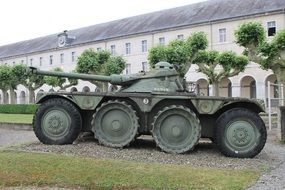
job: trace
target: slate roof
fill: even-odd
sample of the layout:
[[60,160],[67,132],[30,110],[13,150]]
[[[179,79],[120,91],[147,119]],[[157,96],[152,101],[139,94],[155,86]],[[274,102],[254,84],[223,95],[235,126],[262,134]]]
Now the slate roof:
[[[285,9],[285,0],[209,0],[207,1],[170,9],[131,17],[86,27],[68,31],[68,35],[75,36],[76,38],[69,46],[77,45],[79,44],[100,41],[113,38],[145,33],[152,32],[179,27],[188,26],[226,19],[235,18],[252,15],[283,10]],[[57,47],[58,34],[51,35],[7,45],[0,46],[0,59],[37,52],[55,49],[59,47]]]

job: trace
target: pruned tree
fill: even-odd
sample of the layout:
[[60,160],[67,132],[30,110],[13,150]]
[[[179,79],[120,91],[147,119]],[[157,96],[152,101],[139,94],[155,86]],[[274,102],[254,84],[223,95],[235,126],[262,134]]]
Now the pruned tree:
[[[45,83],[53,87],[59,87],[61,91],[62,90],[65,90],[70,87],[78,84],[78,80],[76,79],[69,79],[61,77],[49,76],[44,76],[44,83]],[[52,70],[52,71],[57,72],[63,72],[63,70],[61,68],[57,67],[53,69]]]
[[[228,52],[220,53],[216,51],[210,51],[204,50],[207,48],[208,42],[206,36],[206,34],[202,32],[192,34],[187,40],[176,40],[172,41],[167,45],[161,45],[154,47],[150,50],[149,59],[152,66],[156,63],[160,61],[166,61],[174,65],[174,66],[179,73],[183,78],[190,68],[192,64],[196,64],[199,67],[198,72],[202,72],[207,76],[209,83],[213,85],[213,94],[219,96],[219,82],[225,77],[231,77],[235,75],[244,70],[248,62],[246,57],[237,55],[233,52]],[[221,67],[218,69],[219,65]]]
[[224,78],[232,77],[239,74],[240,72],[244,71],[246,66],[248,63],[248,59],[244,56],[240,56],[235,53],[231,51],[228,51],[220,53],[217,51],[212,50],[206,51],[207,50],[203,50],[198,53],[197,57],[194,61],[195,64],[198,65],[198,72],[200,72],[204,73],[207,77],[210,84],[212,84],[213,90],[213,95],[215,96],[219,96],[219,85],[220,81]]
[[0,68],[0,80],[1,80],[0,84],[0,88],[2,89],[4,97],[3,96],[4,103],[8,103],[9,101],[7,96],[8,94],[8,90],[10,93],[10,103],[16,103],[16,95],[15,91],[18,85],[23,83],[23,75],[24,77],[23,67],[20,65],[11,66],[7,65],[1,65]]
[[[93,49],[87,49],[78,57],[77,62],[76,68],[76,72],[83,73],[98,75],[103,75],[120,74],[125,68],[126,61],[120,56],[111,56],[111,52],[103,50],[95,52]],[[89,81],[94,84],[98,87],[103,91],[108,91],[108,83],[106,82],[94,81]]]
[[8,90],[10,89],[11,73],[11,67],[6,65],[0,65],[0,89],[2,90],[3,94],[3,103],[7,103],[9,102],[8,97]]
[[[266,70],[271,69],[276,76],[278,83],[285,85],[285,29],[278,31],[271,41],[266,41],[265,33],[265,29],[263,27],[261,23],[255,22],[249,22],[241,24],[235,32],[236,40],[237,44],[245,48],[245,53],[249,58],[249,60],[258,63],[262,68]],[[285,88],[283,88],[284,92],[285,95]],[[285,105],[285,99],[284,102]]]
[[208,42],[206,36],[206,34],[202,32],[198,32],[194,33],[185,40],[179,40],[179,39],[171,41],[168,45],[162,45],[156,46],[150,49],[149,55],[148,57],[150,65],[153,66],[160,61],[166,61],[174,65],[174,66],[182,78],[183,77],[184,77],[193,63],[193,62],[196,58],[198,54],[199,50],[203,50],[207,48]]

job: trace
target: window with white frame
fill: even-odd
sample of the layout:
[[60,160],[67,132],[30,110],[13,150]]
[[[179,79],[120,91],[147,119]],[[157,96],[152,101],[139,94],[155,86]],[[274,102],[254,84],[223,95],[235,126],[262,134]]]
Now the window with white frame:
[[142,52],[147,52],[147,40],[142,40]]
[[98,46],[97,51],[101,51],[102,49],[103,48],[99,47]]
[[111,50],[111,54],[114,55],[116,54],[116,49],[115,45],[112,45],[110,46]]
[[276,22],[274,21],[269,21],[271,22],[267,22],[267,33],[268,37],[273,36],[276,34]]
[[125,45],[126,51],[127,56],[129,54],[131,54],[131,43],[126,43]]
[[39,65],[42,66],[43,61],[43,57],[40,57],[39,60]]
[[50,55],[49,60],[49,64],[52,65],[53,63],[53,55]]
[[177,34],[177,39],[183,40],[184,39],[184,35],[183,34],[179,34],[178,36]]
[[146,72],[148,70],[148,66],[146,61],[145,61],[143,62],[142,63],[142,71]]
[[131,64],[127,63],[129,64],[126,64],[126,74],[131,74]]
[[15,64],[15,61],[12,63],[14,67]]
[[64,62],[64,53],[61,53],[60,56],[60,63],[63,64]]
[[224,43],[222,42],[226,42],[226,35],[227,31],[226,28],[222,28],[220,29],[219,30],[219,42]]
[[24,64],[24,60],[21,60],[21,64]]
[[71,61],[74,62],[75,62],[76,58],[76,52],[72,52],[71,55]]
[[159,40],[159,44],[161,45],[165,45],[165,37],[160,37]]
[[30,61],[30,66],[33,66],[33,58],[31,58]]

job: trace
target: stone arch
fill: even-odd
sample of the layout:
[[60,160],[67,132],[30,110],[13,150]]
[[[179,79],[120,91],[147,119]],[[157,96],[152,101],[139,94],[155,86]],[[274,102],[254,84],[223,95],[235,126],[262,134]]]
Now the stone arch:
[[101,89],[98,87],[96,87],[94,91],[94,92],[98,92],[96,93],[101,92]]
[[19,100],[20,104],[25,104],[26,102],[26,92],[25,91],[21,91],[19,96]]
[[228,97],[232,97],[232,85],[231,81],[227,78],[224,78],[220,81],[219,86],[219,96]]
[[198,80],[197,79],[196,86],[196,91],[197,93],[205,96],[209,96],[209,84],[207,80],[203,78],[202,78]]
[[110,85],[108,89],[109,92],[113,92],[118,90],[118,86],[114,85]]
[[82,92],[90,92],[90,88],[88,86],[84,86],[82,90]]
[[72,87],[70,90],[70,92],[78,92],[78,89],[76,87]]
[[[265,80],[265,97],[268,98],[268,81],[270,81],[270,83],[274,83],[277,84],[277,79],[275,74],[271,74],[267,76]],[[270,91],[270,97],[273,98],[277,98],[278,96],[278,87],[276,86],[271,86]]]
[[240,81],[241,97],[252,98],[256,98],[256,79],[255,81],[254,77],[250,76],[244,76]]

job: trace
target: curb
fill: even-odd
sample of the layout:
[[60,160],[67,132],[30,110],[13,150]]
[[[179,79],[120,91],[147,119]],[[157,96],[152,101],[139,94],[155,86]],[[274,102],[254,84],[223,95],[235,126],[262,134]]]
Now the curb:
[[17,130],[21,130],[32,131],[32,124],[18,123],[0,123],[0,129],[4,129]]

